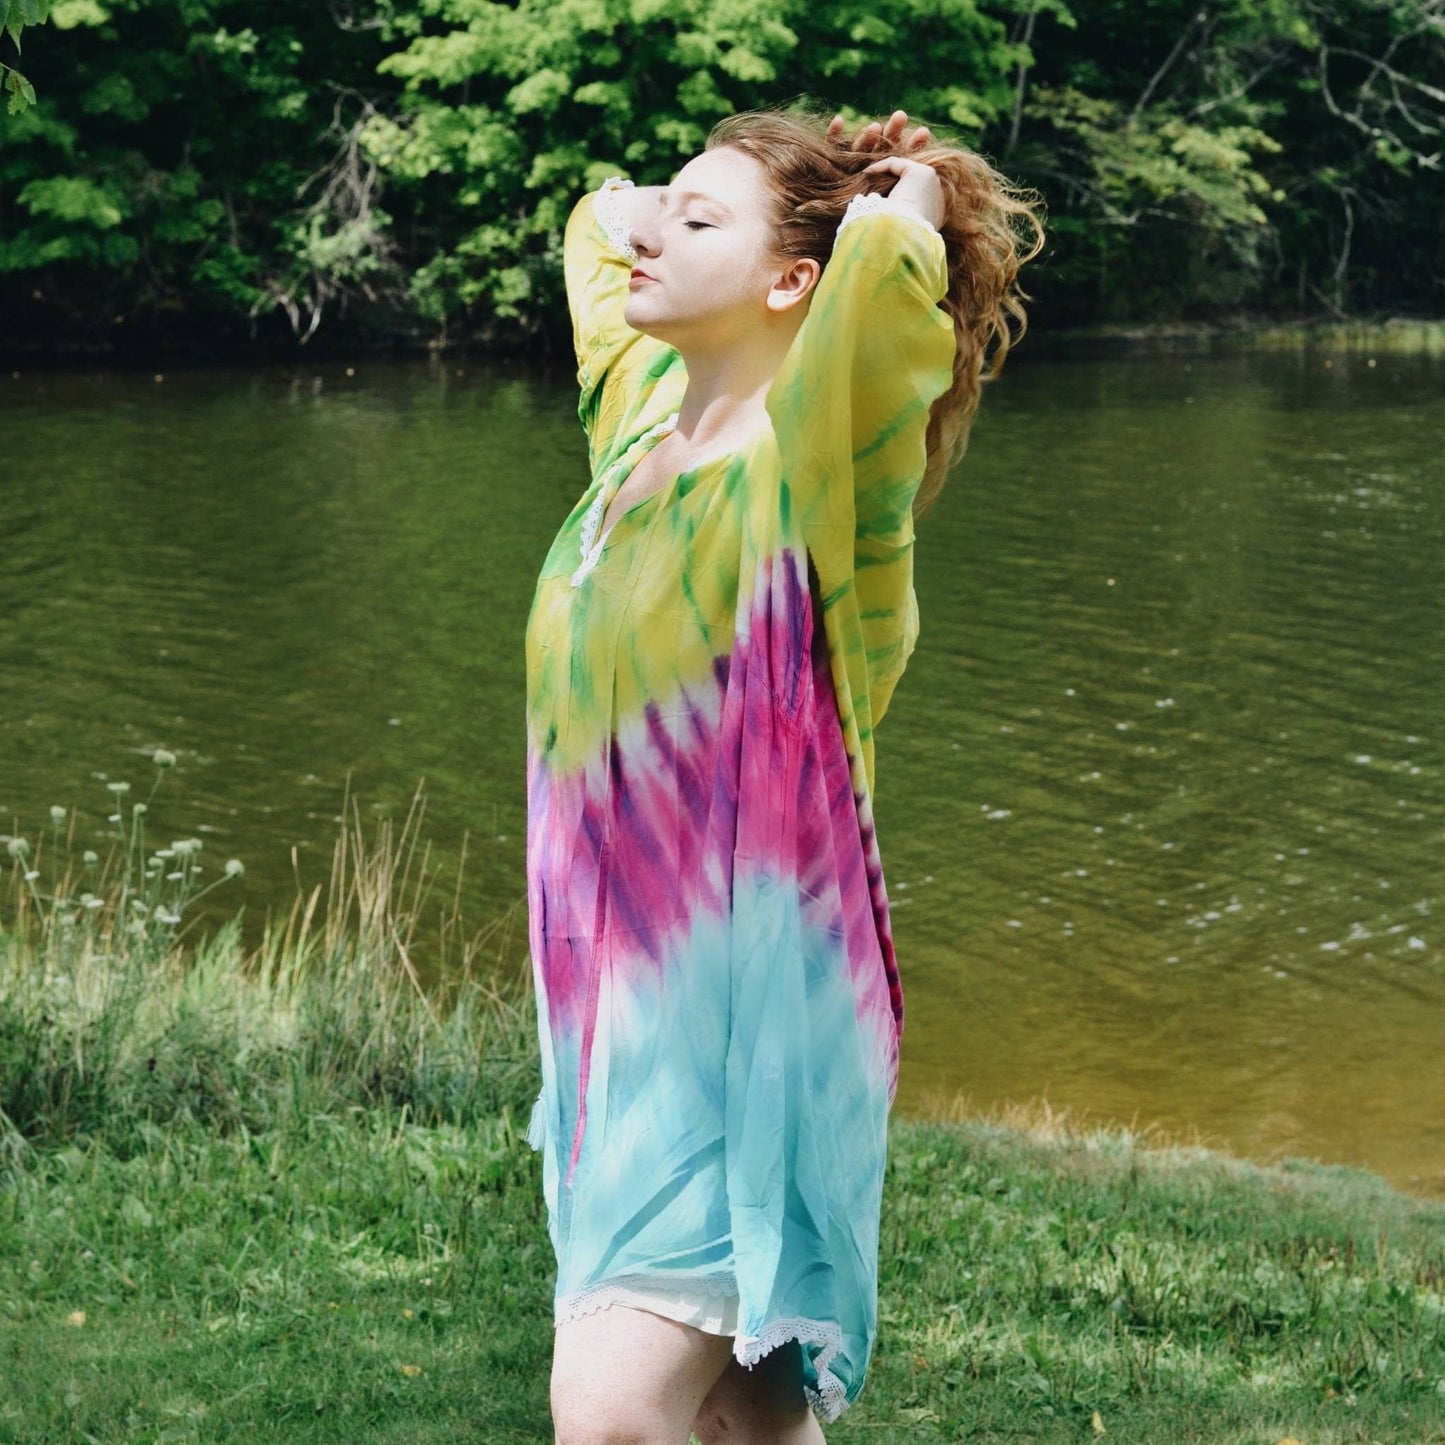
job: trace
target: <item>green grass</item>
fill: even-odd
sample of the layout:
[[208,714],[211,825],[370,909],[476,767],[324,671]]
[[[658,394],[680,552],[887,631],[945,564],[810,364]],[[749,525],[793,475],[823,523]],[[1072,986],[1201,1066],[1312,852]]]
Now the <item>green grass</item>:
[[914,1410],[929,1428],[908,1438],[1070,1440],[1090,1437],[1094,1411],[1112,1436],[1126,1440],[1249,1442],[1445,1439],[1445,1207],[1402,1197],[1365,1172],[1300,1163],[1265,1170],[1200,1149],[1151,1149],[1126,1131],[1045,1130],[1041,1135],[977,1121],[900,1130],[892,1160],[882,1249],[884,1341],[878,1407],[884,1419]]
[[[234,927],[190,943],[181,924],[134,928],[119,903],[115,860],[104,905],[76,912],[64,869],[17,858],[0,926],[0,1442],[514,1442],[551,1440],[546,1407],[552,1273],[536,1158],[519,1135],[536,1080],[530,1003],[517,989],[458,983],[443,1000],[420,989],[410,959],[426,934],[427,872],[416,856],[414,819],[364,847],[354,825],[340,846],[328,906],[307,899],[247,957]],[[827,1432],[831,1441],[1139,1441],[1254,1445],[1445,1441],[1445,1206],[1408,1198],[1363,1172],[1296,1163],[1264,1169],[1202,1150],[1162,1147],[1122,1129],[1086,1130],[1043,1111],[1026,1121],[897,1122],[885,1196],[878,1351],[861,1402]],[[455,958],[475,963],[483,943],[458,944],[454,917],[441,909]]]

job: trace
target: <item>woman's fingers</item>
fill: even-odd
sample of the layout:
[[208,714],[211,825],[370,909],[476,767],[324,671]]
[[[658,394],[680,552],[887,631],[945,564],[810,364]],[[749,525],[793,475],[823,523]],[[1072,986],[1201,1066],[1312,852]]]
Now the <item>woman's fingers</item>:
[[[893,111],[885,122],[874,121],[866,123],[855,135],[851,143],[851,149],[865,152],[899,148],[909,152],[925,148],[933,143],[932,132],[925,126],[918,126],[909,134],[907,113],[900,109]],[[845,134],[846,124],[843,115],[835,115],[827,127],[827,139],[836,142]]]
[[889,172],[903,177],[907,172],[919,170],[931,171],[931,168],[924,163],[899,155],[890,155],[873,162],[865,168],[865,173],[880,172]]
[[891,144],[896,144],[907,126],[907,113],[900,109],[894,111],[883,125],[881,129],[883,139]]

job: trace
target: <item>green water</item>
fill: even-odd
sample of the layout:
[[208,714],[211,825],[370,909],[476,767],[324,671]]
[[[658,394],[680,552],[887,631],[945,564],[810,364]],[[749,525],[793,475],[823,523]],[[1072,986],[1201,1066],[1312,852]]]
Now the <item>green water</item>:
[[[1307,352],[1206,357],[1132,356],[1015,364],[988,396],[968,458],[919,534],[920,646],[879,734],[877,815],[907,999],[901,1108],[964,1096],[976,1108],[1040,1097],[1092,1116],[1163,1125],[1260,1158],[1296,1153],[1371,1166],[1407,1188],[1445,1193],[1445,361]],[[586,478],[569,376],[415,364],[310,369],[1,377],[0,831],[38,832],[52,803],[81,807],[83,836],[104,832],[109,780],[148,786],[153,747],[179,755],[152,815],[153,837],[201,835],[212,864],[237,855],[249,871],[226,905],[245,903],[250,927],[325,874],[347,777],[365,813],[400,812],[424,777],[427,835],[445,869],[468,840],[463,903],[480,922],[524,894],[523,625],[539,560]]]

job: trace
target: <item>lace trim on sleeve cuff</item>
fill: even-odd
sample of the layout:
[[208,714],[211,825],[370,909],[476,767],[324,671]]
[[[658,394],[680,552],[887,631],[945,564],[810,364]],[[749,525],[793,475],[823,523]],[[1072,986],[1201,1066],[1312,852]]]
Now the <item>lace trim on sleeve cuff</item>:
[[915,221],[936,235],[937,229],[916,212],[908,208],[891,204],[887,196],[877,193],[859,193],[851,199],[839,224],[837,234],[841,235],[843,230],[852,222],[862,216],[884,212],[895,214]]
[[619,177],[611,177],[605,181],[594,197],[594,210],[598,220],[615,249],[629,262],[636,262],[636,253],[629,241],[629,228],[618,196],[619,192],[633,187],[633,181]]

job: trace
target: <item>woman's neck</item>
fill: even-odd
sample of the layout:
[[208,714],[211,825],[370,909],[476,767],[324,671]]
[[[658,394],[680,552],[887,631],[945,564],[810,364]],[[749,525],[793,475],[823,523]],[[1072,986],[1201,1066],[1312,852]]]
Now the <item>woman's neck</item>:
[[681,350],[689,381],[679,409],[676,430],[681,441],[693,448],[709,447],[753,431],[765,419],[767,395],[798,328],[791,324],[758,336],[753,345],[734,346],[720,352]]
[[687,390],[679,407],[675,431],[679,442],[691,451],[704,451],[717,448],[756,429],[766,415],[766,400],[771,378],[746,391],[730,389],[712,391],[700,386],[690,377]]

